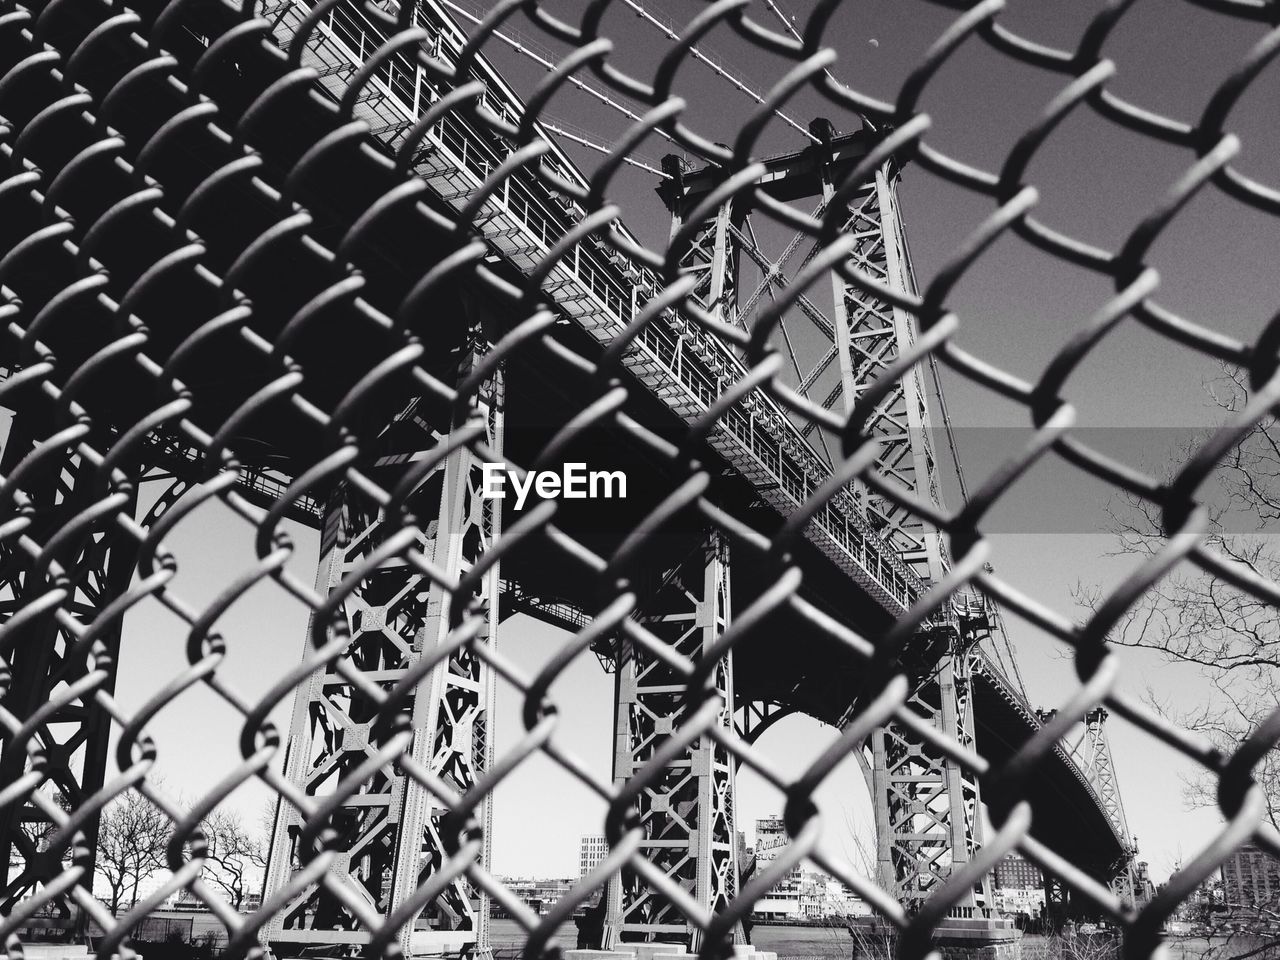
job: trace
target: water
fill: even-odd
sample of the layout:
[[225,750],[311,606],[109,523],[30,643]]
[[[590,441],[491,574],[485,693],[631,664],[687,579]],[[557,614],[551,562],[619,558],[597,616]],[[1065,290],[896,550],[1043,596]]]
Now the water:
[[[778,953],[779,960],[851,960],[853,949],[849,933],[842,927],[757,926],[752,929],[751,941],[760,949]],[[1224,938],[1215,938],[1212,942],[1197,938],[1169,938],[1169,960],[1225,960],[1258,950],[1249,960],[1275,960],[1280,957],[1280,942],[1238,936],[1228,941]],[[490,934],[496,960],[513,960],[521,954],[525,940],[524,931],[512,920],[491,920]],[[1050,960],[1062,957],[1061,943],[1052,943],[1042,936],[1029,934],[1023,937],[1023,960]],[[552,943],[567,950],[576,948],[577,929],[571,922],[561,927]]]
[[[853,945],[846,929],[831,927],[755,926],[752,933],[752,942],[761,949],[778,953],[779,960],[850,960]],[[509,919],[495,919],[490,921],[490,937],[496,960],[507,960],[518,955],[524,946],[525,934],[518,924]],[[552,943],[566,950],[576,948],[577,928],[570,922],[561,927]]]

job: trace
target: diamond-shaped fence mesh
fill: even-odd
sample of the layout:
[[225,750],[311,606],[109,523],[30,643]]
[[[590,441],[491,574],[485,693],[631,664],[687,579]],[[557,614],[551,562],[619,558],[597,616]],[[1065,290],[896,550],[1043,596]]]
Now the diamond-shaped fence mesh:
[[[1154,583],[1185,562],[1265,605],[1280,605],[1280,587],[1210,545],[1201,483],[1278,401],[1275,323],[1246,344],[1162,307],[1147,252],[1197,191],[1221,191],[1266,216],[1280,213],[1280,192],[1240,172],[1230,114],[1280,47],[1280,7],[1266,0],[1196,0],[1217,18],[1258,24],[1261,38],[1187,125],[1115,95],[1104,47],[1133,4],[1107,4],[1068,51],[1030,41],[1001,23],[1002,1],[935,4],[956,16],[888,101],[857,90],[832,73],[836,0],[819,0],[791,20],[771,0],[698,3],[675,25],[632,3],[501,0],[490,8],[352,0],[9,0],[0,14],[0,312],[5,324],[0,404],[13,413],[0,463],[0,838],[7,870],[1,927],[11,956],[49,930],[93,935],[98,956],[127,956],[179,891],[216,921],[229,954],[327,955],[486,951],[489,910],[506,911],[535,957],[584,914],[597,919],[593,947],[655,941],[722,957],[744,942],[752,909],[805,858],[861,896],[902,957],[923,956],[958,921],[996,935],[986,876],[1014,849],[1042,868],[1060,907],[1112,922],[1129,957],[1157,950],[1165,922],[1203,880],[1247,842],[1280,856],[1253,770],[1280,737],[1280,711],[1228,754],[1119,691],[1109,632]],[[1126,317],[1247,374],[1252,398],[1164,481],[1116,461],[1073,435],[1068,377]],[[1032,465],[1048,459],[1150,505],[1164,539],[1080,624],[1013,588],[989,569],[983,518]],[[1030,382],[960,349],[949,294],[992,244],[1007,237],[1114,286],[1114,294]],[[1071,112],[1088,111],[1185,160],[1185,172],[1114,251],[1103,250],[1038,220],[1031,165]],[[535,753],[606,804],[607,855],[545,914],[533,909],[491,872],[492,790]],[[1109,711],[1217,778],[1223,829],[1151,898],[1116,883],[1133,853],[1100,723]],[[958,48],[969,43],[1058,81],[1060,91],[992,173],[964,164],[931,144],[922,100]],[[944,507],[928,400],[938,367],[1026,410],[1031,440],[976,489]],[[151,775],[158,754],[147,728],[171,701],[200,686],[243,719],[225,731],[243,758],[196,797]],[[683,66],[699,58],[740,88],[744,82],[697,47],[715,29],[787,64],[725,145],[684,122]],[[897,203],[898,172],[911,162],[992,205],[923,291],[916,288]],[[297,609],[310,625],[296,665],[247,698],[219,670],[239,636],[220,634],[217,621],[252,591]],[[261,904],[235,902],[209,878],[218,805],[253,779],[277,797]],[[554,683],[573,662],[598,657],[616,676],[614,777],[604,780],[557,745]],[[850,755],[866,763],[881,832],[876,862],[857,866],[819,848],[814,790]],[[113,911],[102,899],[99,813],[129,805],[138,819],[161,818],[165,879]],[[1034,714],[1002,649],[997,605],[1054,638],[1072,656],[1081,687],[1051,714]],[[144,608],[163,608],[189,665],[129,709],[114,697],[123,621]],[[256,555],[206,603],[183,598],[203,563],[165,545],[195,512],[251,527]],[[738,849],[733,776],[748,767],[784,796],[786,844],[751,867]],[[753,747],[762,729],[794,708],[839,726],[839,738],[790,781]],[[673,225],[665,245],[646,246],[622,224],[614,180],[627,162],[659,175]],[[525,477],[581,461],[600,467],[598,498],[490,498],[490,464]],[[529,676],[495,644],[498,620],[518,611],[570,631],[544,669]],[[628,108],[631,127],[610,144],[543,109],[569,85]],[[614,8],[667,35],[653,75],[633,76]],[[494,749],[492,707],[498,689],[522,696],[523,737]],[[291,571],[293,522],[319,530],[321,560],[314,585]],[[1041,812],[1066,779],[1088,812],[1056,839]],[[1002,709],[1023,727],[1000,752],[975,735],[975,711]],[[538,84],[517,93],[496,65],[507,49],[539,59]],[[817,96],[852,134],[790,119],[790,100]],[[772,157],[758,145],[768,124],[782,122],[805,134],[803,149]],[[761,254],[753,230],[766,223],[795,235],[778,261]],[[566,139],[600,153],[588,175],[561,150]],[[684,156],[656,163],[636,150],[665,138]],[[793,316],[810,324],[799,349],[786,332]],[[1062,739],[1083,723],[1089,757]],[[289,731],[270,717],[293,703]]]

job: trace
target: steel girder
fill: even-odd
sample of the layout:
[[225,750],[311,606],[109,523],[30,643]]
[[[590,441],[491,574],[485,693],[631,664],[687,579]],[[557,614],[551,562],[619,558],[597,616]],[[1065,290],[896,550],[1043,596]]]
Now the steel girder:
[[[892,289],[914,292],[914,282],[897,204],[895,168],[884,164],[840,211],[842,233],[856,240],[844,272],[832,271],[833,318],[828,319],[808,297],[797,305],[797,316],[808,323],[818,344],[831,344],[806,371],[784,320],[778,327],[803,393],[818,385],[834,360],[840,373],[835,387],[809,399],[830,407],[840,402],[845,410],[902,355],[913,348],[915,333],[911,315],[853,284],[845,274],[852,271]],[[979,784],[953,760],[931,749],[898,724],[891,724],[873,734],[861,759],[876,811],[878,880],[910,907],[919,904],[982,844]],[[739,324],[774,284],[787,284],[787,267],[802,245],[794,238],[774,260],[756,246],[750,211],[740,197],[734,210],[722,205],[695,230],[694,241],[681,262],[682,271],[697,277],[695,294],[716,317]],[[930,437],[930,416],[921,372],[915,366],[895,380],[868,423],[881,447],[877,465],[882,476],[922,500],[941,503],[937,465]],[[945,734],[972,748],[974,739],[970,658],[990,632],[984,612],[981,616],[957,616],[956,623],[938,629],[948,636],[921,638],[919,646],[932,659],[920,672],[926,678],[912,694],[911,707]],[[858,485],[858,500],[881,537],[924,581],[938,581],[950,563],[937,529],[890,499]],[[804,705],[745,705],[740,714],[739,728],[752,740],[783,715]],[[803,165],[796,165],[795,181],[820,186],[821,200],[814,216],[827,215],[837,192],[836,172],[826,167],[816,181]],[[738,268],[745,258],[758,266],[764,278],[743,307],[733,300],[739,289]],[[673,232],[680,228],[691,201],[672,190],[666,196],[673,213]],[[966,906],[985,906],[987,890],[982,885],[967,894]],[[769,184],[776,190],[789,173],[774,174]]]
[[[312,674],[296,695],[285,771],[288,779],[307,795],[320,798],[377,750],[392,728],[338,667],[359,669],[365,681],[387,690],[450,634],[449,595],[398,554],[376,565],[347,596],[342,607],[351,639],[342,660]],[[450,858],[442,820],[449,810],[416,779],[388,764],[345,799],[331,817],[340,854],[331,873],[381,917],[395,911]],[[470,789],[491,764],[494,684],[489,666],[468,643],[441,660],[405,703],[413,734],[410,758],[459,795]],[[500,535],[500,504],[480,496],[482,477],[480,459],[463,444],[424,478],[410,502],[422,528],[415,548],[449,578],[461,577]],[[336,493],[326,513],[317,578],[321,590],[333,590],[388,536],[403,529],[399,516],[387,520],[348,489]],[[406,956],[445,944],[487,952],[488,896],[458,877],[431,903],[430,914],[402,925],[399,939]],[[367,941],[368,929],[324,886],[312,885],[294,897],[267,932],[272,943],[350,945]],[[277,811],[266,883],[266,896],[286,885],[298,864],[301,817],[292,805],[282,800]],[[502,382],[500,373],[480,390],[486,445],[498,456],[502,451]],[[499,571],[496,563],[487,571],[473,606],[487,622],[474,644],[494,644],[498,619]],[[475,812],[483,831],[482,868],[490,863],[491,803],[486,796]],[[420,421],[423,452],[453,441]],[[425,456],[415,451],[397,451],[380,462],[401,464]]]
[[[642,793],[636,805],[645,833],[639,852],[675,883],[685,888],[700,905],[712,913],[721,911],[736,894],[739,877],[734,779],[736,766],[726,751],[711,737],[700,737]],[[646,628],[695,663],[729,626],[730,580],[727,543],[716,532],[646,590],[640,613]],[[679,726],[685,707],[683,679],[661,660],[634,646],[620,649],[616,677],[614,780],[624,784]],[[700,948],[698,932],[676,905],[661,895],[634,870],[626,866],[610,880],[603,947],[616,948],[625,940],[683,942],[692,953]],[[720,725],[731,729],[734,710],[732,655],[718,662],[711,681],[723,702]],[[740,926],[734,939],[742,940]]]
[[[894,893],[910,912],[919,907],[953,871],[969,861],[984,841],[978,780],[952,759],[917,738],[896,721],[874,731],[861,758],[870,787],[877,834],[877,882]],[[932,673],[915,690],[909,700],[910,708],[945,735],[969,749],[975,749],[971,662],[978,640],[974,623],[962,621],[959,630],[948,626],[940,631],[945,648]],[[988,902],[986,878],[966,892],[959,906],[984,907]]]
[[[29,738],[5,737],[0,746],[0,783],[14,784],[40,770],[44,776],[38,790],[53,806],[76,810],[103,788],[111,717],[104,704],[114,691],[122,624],[119,612],[94,630],[90,649],[83,649],[89,626],[129,587],[139,544],[116,520],[117,513],[134,514],[140,480],[109,492],[94,463],[77,452],[65,455],[60,447],[45,447],[53,458],[32,452],[54,429],[34,429],[40,417],[20,412],[11,420],[7,437],[0,437],[0,475],[8,477],[23,459],[50,461],[25,475],[22,510],[31,523],[0,545],[0,623],[40,608],[43,595],[65,593],[65,598],[45,615],[30,616],[16,631],[10,630],[0,648],[0,689],[5,726],[13,730],[44,712]],[[52,822],[48,814],[30,801],[0,809],[0,877],[4,881],[0,912],[8,914],[18,902],[60,875],[69,854],[46,851]],[[90,816],[82,825],[87,855],[81,886],[91,890],[97,847],[98,819]],[[116,508],[94,516],[95,505],[110,500]],[[58,900],[62,921],[71,921],[70,907]]]

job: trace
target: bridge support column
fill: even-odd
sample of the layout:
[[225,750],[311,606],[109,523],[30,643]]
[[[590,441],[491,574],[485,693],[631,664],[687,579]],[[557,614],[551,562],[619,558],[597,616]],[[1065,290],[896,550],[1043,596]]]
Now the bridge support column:
[[[840,272],[832,270],[834,325],[845,411],[851,410],[858,395],[915,343],[914,323],[909,313],[849,283]],[[899,376],[887,396],[879,402],[868,427],[882,446],[877,465],[884,477],[931,503],[941,503],[936,460],[932,445],[930,414],[919,364]],[[907,295],[916,293],[897,203],[895,170],[888,163],[875,172],[873,181],[842,210],[842,234],[860,239],[850,256],[850,266]],[[939,580],[948,564],[939,533],[930,524],[889,498],[864,489],[861,493],[882,537],[918,575],[927,580]],[[833,198],[836,186],[828,174],[823,181],[824,204]]]
[[[739,324],[737,292],[740,255],[739,228],[746,214],[734,210],[733,203],[724,203],[699,225],[680,261],[680,273],[695,277],[696,284],[689,296],[701,303],[708,313],[725,322]],[[673,238],[683,225],[692,205],[669,180],[664,182],[664,198],[672,212],[670,233]],[[678,178],[683,168],[680,158],[669,155],[662,163],[668,177]]]
[[1070,916],[1070,890],[1064,882],[1046,871],[1043,876],[1045,900],[1045,918],[1051,930],[1061,930]]
[[[415,780],[388,766],[370,779],[331,816],[340,853],[332,871],[384,916],[398,907],[448,858],[441,834],[441,820],[448,811]],[[448,594],[399,556],[384,561],[365,577],[343,605],[352,638],[342,661],[364,673],[368,683],[387,689],[449,635]],[[470,788],[492,761],[493,746],[490,735],[494,688],[489,667],[467,646],[436,666],[407,705],[415,735],[410,755],[460,794]],[[387,725],[380,722],[374,704],[335,669],[315,673],[296,696],[285,773],[306,795],[321,796],[377,749]],[[500,534],[501,515],[496,501],[481,499],[481,463],[464,445],[427,476],[410,500],[422,531],[415,548],[453,579],[467,570]],[[453,882],[417,919],[401,927],[400,944],[405,954],[487,952],[488,896],[461,879]],[[384,519],[369,501],[346,488],[333,497],[325,518],[317,580],[322,589],[331,590],[401,525],[398,518]],[[323,886],[313,886],[293,900],[268,930],[268,939],[293,952],[304,946],[358,944],[369,938],[354,916]],[[278,806],[266,884],[267,894],[286,883],[297,863],[298,812],[283,800]],[[379,459],[370,469],[416,461],[447,438],[410,413],[388,431],[400,449]],[[502,448],[502,382],[500,374],[480,391],[488,446],[500,455]],[[475,642],[494,644],[498,619],[498,563],[486,575],[477,601],[489,624]],[[485,832],[480,864],[488,866],[491,829],[490,803],[486,800],[476,814]],[[404,449],[405,433],[421,438],[416,450]]]
[[1116,774],[1105,723],[1109,715],[1105,708],[1099,707],[1087,714],[1085,724],[1092,762],[1087,769],[1104,810],[1126,849],[1112,867],[1111,889],[1127,904],[1134,905],[1150,897],[1150,892],[1138,876],[1136,863],[1137,851],[1136,842],[1129,830]]
[[[955,762],[921,741],[896,722],[874,732],[870,740],[870,758],[863,757],[864,771],[870,779],[877,834],[877,881],[912,911],[983,843],[977,780]],[[971,748],[974,737],[968,639],[951,627],[925,632],[920,641],[924,647],[948,644],[932,676],[912,695],[910,706],[947,736]],[[987,904],[986,881],[966,893],[961,908],[981,908]]]
[[[718,912],[736,895],[738,882],[737,839],[733,759],[718,744],[705,737],[695,742],[683,757],[667,766],[662,776],[641,795],[638,808],[647,835],[639,851],[711,912]],[[697,661],[728,626],[730,606],[728,545],[714,532],[691,555],[660,578],[641,607],[646,627],[690,660]],[[623,783],[649,758],[680,721],[684,686],[680,678],[659,660],[635,648],[621,651],[616,677],[614,781]],[[700,949],[699,934],[675,905],[651,889],[636,872],[625,868],[610,881],[603,947],[613,949],[625,941],[662,941],[683,944],[692,952]],[[720,725],[731,728],[734,708],[731,653],[718,664],[713,681],[725,704]],[[739,929],[734,941],[743,940]]]
[[[87,523],[89,509],[106,501],[110,493],[93,464],[77,452],[51,448],[43,466],[28,474],[20,489],[31,524],[5,537],[0,549],[0,624],[29,608],[43,597],[61,593],[63,597],[6,638],[0,667],[8,675],[0,689],[0,714],[10,734],[40,708],[59,703],[27,741],[15,742],[7,737],[0,748],[0,783],[16,784],[32,767],[31,742],[38,744],[47,769],[39,789],[53,805],[72,811],[104,786],[110,718],[95,696],[114,692],[122,623],[119,617],[98,632],[92,649],[75,650],[84,629],[130,586],[138,545],[117,523],[117,515],[134,516],[143,469],[132,474],[132,486],[120,491],[115,507]],[[17,902],[35,894],[61,873],[63,863],[40,856],[51,818],[31,802],[18,799],[0,809],[0,914],[9,914]],[[43,440],[58,431],[42,415],[23,412],[14,416],[0,435],[0,477],[7,477]],[[99,818],[93,816],[81,826],[90,852],[89,871],[78,883],[83,890],[92,890]],[[68,690],[88,676],[91,665],[106,676],[78,696],[67,697]],[[63,921],[71,922],[69,900],[60,899],[53,905]],[[41,558],[56,536],[67,534],[74,522],[78,531]],[[5,503],[0,523],[12,521],[17,515],[16,502]]]

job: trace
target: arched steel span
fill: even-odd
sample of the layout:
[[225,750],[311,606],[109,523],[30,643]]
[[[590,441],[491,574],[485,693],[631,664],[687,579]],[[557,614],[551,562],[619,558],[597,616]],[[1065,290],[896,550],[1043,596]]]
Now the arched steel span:
[[[784,717],[799,713],[836,727],[850,705],[846,694],[860,664],[835,646],[807,643],[804,633],[779,622],[769,640],[750,642],[735,659],[735,692],[738,703],[740,732],[753,742]],[[1130,849],[1130,838],[1123,836],[1108,815],[1098,789],[1061,744],[1050,752],[1029,782],[1026,797],[1033,807],[1032,836],[1056,853],[1076,863],[1101,882],[1110,882]],[[977,652],[972,663],[976,747],[994,766],[1003,763],[1042,726],[1041,715],[1017,690],[989,656]],[[589,619],[573,600],[562,595],[542,599],[528,594],[517,583],[509,582],[502,598],[504,615],[521,613],[573,632]],[[602,660],[611,663],[610,650],[601,649]]]

